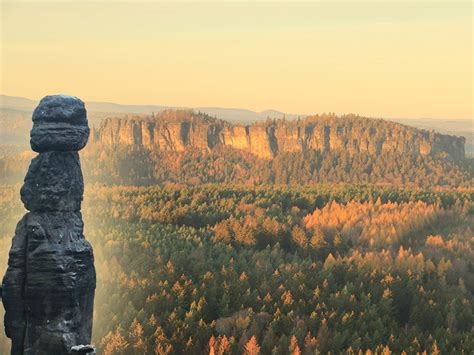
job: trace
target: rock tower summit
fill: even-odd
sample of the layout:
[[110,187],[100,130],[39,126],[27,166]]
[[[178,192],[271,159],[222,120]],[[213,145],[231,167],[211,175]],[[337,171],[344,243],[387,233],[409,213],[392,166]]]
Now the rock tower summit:
[[34,112],[30,143],[33,150],[39,153],[31,162],[21,190],[21,199],[28,213],[18,222],[9,255],[8,266],[2,285],[2,299],[5,309],[5,333],[12,341],[11,354],[30,354],[39,355],[52,354],[89,353],[95,351],[90,346],[94,296],[96,281],[92,247],[84,238],[82,216],[80,212],[84,186],[78,151],[86,145],[89,135],[89,130],[85,105],[80,99],[70,96],[54,95],[43,98]]

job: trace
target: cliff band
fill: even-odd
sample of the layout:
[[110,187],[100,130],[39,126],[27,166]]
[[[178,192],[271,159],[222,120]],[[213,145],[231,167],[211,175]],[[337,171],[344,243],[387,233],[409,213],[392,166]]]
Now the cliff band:
[[308,150],[331,151],[344,150],[351,154],[366,152],[372,155],[379,155],[384,152],[392,151],[404,154],[436,155],[443,152],[455,159],[464,158],[464,150],[465,138],[446,135],[414,128],[388,121],[371,119],[350,115],[340,117],[332,116],[312,116],[296,121],[274,120],[248,125],[233,124],[191,111],[166,111],[155,116],[148,117],[106,118],[98,129],[93,130],[91,140],[92,145],[115,146],[120,145],[141,147],[151,150],[174,151],[183,151],[187,149],[196,149],[211,150],[218,146],[226,146],[251,153],[262,159],[273,159],[278,153],[303,152]]

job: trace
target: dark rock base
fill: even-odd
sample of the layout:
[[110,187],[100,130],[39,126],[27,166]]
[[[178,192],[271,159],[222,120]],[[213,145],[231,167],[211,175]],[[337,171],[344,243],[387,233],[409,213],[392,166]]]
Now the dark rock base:
[[84,239],[82,218],[80,212],[29,212],[18,223],[10,252],[8,269],[3,281],[2,299],[6,310],[5,321],[5,328],[8,336],[12,338],[12,354],[68,354],[72,346],[91,343],[93,303],[96,278],[93,262],[93,253],[90,244]]

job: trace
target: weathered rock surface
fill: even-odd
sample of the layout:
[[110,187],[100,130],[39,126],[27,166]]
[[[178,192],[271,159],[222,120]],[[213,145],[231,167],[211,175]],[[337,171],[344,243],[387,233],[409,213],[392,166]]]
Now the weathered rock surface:
[[47,96],[41,100],[38,106],[33,113],[33,127],[30,134],[30,143],[33,150],[37,152],[58,151],[77,151],[81,149],[86,145],[90,131],[88,125],[86,111],[84,103],[76,97],[59,95]]
[[79,160],[79,156],[77,152],[59,152],[54,151],[40,154],[32,160],[23,185],[20,192],[22,201],[28,211],[76,211],[80,210],[84,188],[83,178]]
[[187,111],[168,111],[153,117],[132,117],[127,119],[107,118],[99,129],[94,130],[91,148],[96,144],[108,146],[116,146],[121,145],[143,147],[150,150],[176,151],[180,152],[186,149],[212,149],[220,145],[246,151],[264,159],[271,159],[281,153],[303,152],[309,150],[318,150],[322,152],[344,150],[351,154],[366,153],[373,155],[379,155],[385,152],[392,151],[403,154],[435,155],[443,152],[456,159],[464,157],[464,138],[440,134],[422,130],[388,121],[369,119],[351,115],[341,117],[331,116],[314,116],[298,121],[272,121],[245,126],[232,124]]
[[[18,224],[9,257],[9,265],[4,281],[3,301],[6,309],[5,326],[7,333],[16,343],[24,344],[24,352],[38,354],[66,354],[73,345],[89,343],[92,329],[92,314],[94,294],[95,276],[93,269],[93,259],[92,248],[83,235],[83,224],[80,212],[29,212]],[[28,335],[22,340],[23,333]]]
[[[93,306],[96,279],[91,245],[84,239],[82,218],[80,210],[84,186],[77,149],[84,146],[88,137],[82,133],[68,134],[76,129],[82,132],[88,128],[82,101],[72,97],[59,96],[44,98],[38,108],[43,107],[44,111],[35,110],[34,119],[39,117],[51,125],[45,139],[32,134],[32,147],[34,137],[38,138],[41,153],[33,159],[21,190],[21,198],[26,208],[31,211],[24,216],[17,226],[10,251],[7,271],[3,280],[2,291],[2,299],[5,309],[5,327],[7,336],[12,340],[12,354],[70,354],[74,346],[89,344],[91,339]],[[66,134],[71,138],[68,142],[62,134],[60,128],[67,124]],[[75,138],[82,137],[80,142]]]

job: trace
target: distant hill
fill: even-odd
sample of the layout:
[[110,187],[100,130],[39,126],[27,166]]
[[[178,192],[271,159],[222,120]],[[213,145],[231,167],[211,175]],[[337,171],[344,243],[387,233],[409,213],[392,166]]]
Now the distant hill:
[[[473,162],[464,158],[464,138],[440,134],[433,131],[422,130],[388,121],[365,118],[354,115],[339,116],[331,115],[310,116],[300,120],[269,119],[249,125],[221,120],[205,114],[190,110],[165,110],[158,113],[135,115],[122,113],[117,116],[104,118],[105,113],[89,112],[93,126],[89,144],[81,154],[86,180],[104,183],[137,185],[174,183],[192,185],[204,183],[257,184],[368,183],[413,186],[464,186],[472,184]],[[21,182],[32,154],[25,154],[11,145],[3,145],[0,149],[0,183]],[[27,134],[32,121],[21,111],[4,108],[2,112],[8,118],[1,120],[5,127],[12,127],[25,133],[24,151],[29,152],[26,147]]]
[[248,125],[232,123],[190,110],[167,110],[153,115],[129,116],[125,118],[106,118],[98,128],[93,130],[90,142],[82,154],[86,178],[90,181],[133,185],[174,183],[192,185],[204,183],[263,184],[367,183],[412,186],[465,186],[472,183],[473,171],[472,161],[464,158],[464,138],[441,134],[388,121],[366,118],[353,115],[338,116],[332,115],[317,115],[298,120],[269,119]]
[[[6,144],[18,144],[23,145],[28,143],[28,136],[31,123],[30,119],[32,110],[36,107],[37,101],[22,97],[0,95],[0,141]],[[431,119],[427,118],[415,119],[400,119],[392,118],[388,120],[419,128],[429,130],[434,130],[441,133],[466,137],[465,151],[467,156],[474,157],[474,128],[473,121],[469,119]],[[257,112],[248,109],[209,107],[195,107],[194,111],[204,113],[213,117],[231,122],[248,124],[264,120],[268,118],[285,118],[290,121],[307,115],[290,114],[274,110],[268,110]],[[91,126],[99,126],[102,120],[107,117],[123,117],[128,114],[148,114],[161,112],[172,107],[161,105],[124,105],[115,103],[99,102],[86,102]]]
[[36,107],[37,103],[37,101],[22,97],[10,96],[4,95],[0,95],[0,107],[2,108],[18,110],[25,110],[27,111],[32,110]]
[[423,129],[437,131],[441,133],[465,137],[466,141],[465,148],[466,156],[474,157],[474,123],[472,119],[436,119],[423,118],[419,119],[392,119],[393,121]]
[[[158,113],[167,109],[192,109],[198,112],[202,112],[214,117],[232,122],[249,123],[265,119],[269,117],[274,118],[280,118],[295,119],[302,115],[292,114],[288,114],[274,110],[268,110],[257,112],[245,109],[233,108],[209,107],[176,107],[160,105],[127,105],[105,102],[86,102],[86,106],[89,112],[113,113],[132,114],[150,114],[154,112]],[[27,98],[10,96],[4,95],[0,95],[0,108],[9,109],[31,111],[36,107],[38,102]]]
[[[281,118],[285,117],[289,120],[307,116],[303,114],[286,113],[271,109],[258,112],[246,109],[234,108],[210,107],[177,107],[161,105],[126,105],[114,103],[102,102],[85,102],[89,112],[115,113],[136,114],[150,114],[153,112],[160,112],[166,109],[192,109],[196,111],[200,111],[214,117],[232,122],[251,123],[257,121],[266,119],[267,117],[274,118]],[[472,119],[432,119],[428,118],[412,119],[403,119],[391,118],[389,120],[416,127],[430,130],[433,129],[442,133],[455,134],[455,132],[474,132],[474,127]],[[0,108],[28,111],[32,111],[37,106],[37,101],[22,97],[0,95]]]
[[427,155],[436,156],[444,153],[455,159],[464,159],[464,138],[440,134],[432,131],[422,130],[389,121],[371,119],[353,115],[338,116],[332,115],[321,115],[309,116],[301,120],[269,119],[249,125],[237,124],[222,120],[215,119],[208,115],[189,110],[167,110],[153,115],[132,116],[125,118],[108,118],[102,122],[101,127],[93,131],[92,144],[111,146],[125,145],[145,148],[149,150],[183,151],[188,148],[208,150],[218,146],[225,146],[248,152],[260,158],[271,159],[279,154],[303,152],[311,150],[318,150],[324,153],[330,151],[345,151],[352,155],[363,153],[377,156],[385,152],[395,152],[401,154]]

